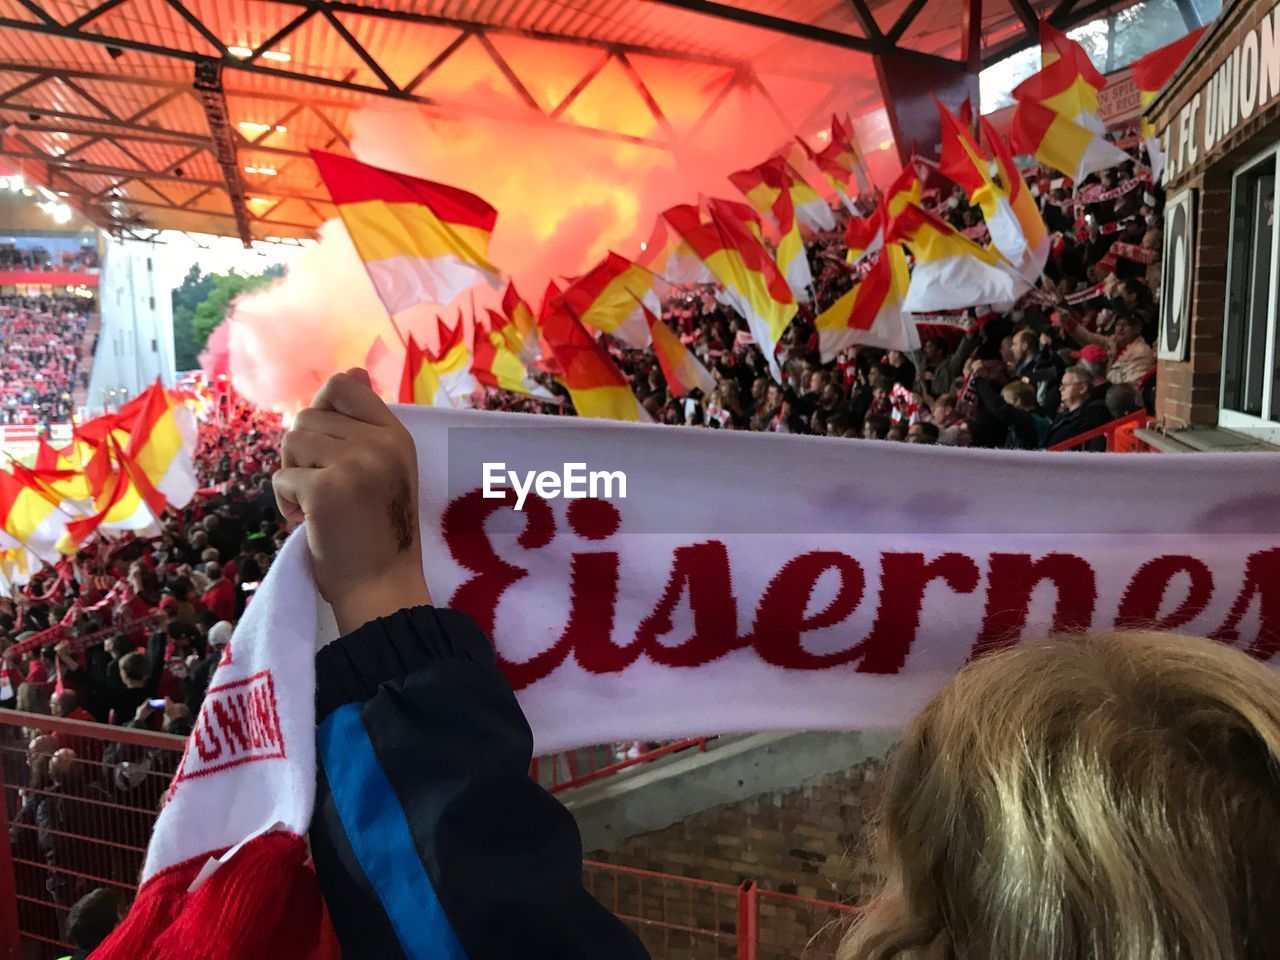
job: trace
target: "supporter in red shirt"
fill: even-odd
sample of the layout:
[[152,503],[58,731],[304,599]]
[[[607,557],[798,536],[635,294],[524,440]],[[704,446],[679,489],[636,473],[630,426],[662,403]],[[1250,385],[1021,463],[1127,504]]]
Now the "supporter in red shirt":
[[211,562],[206,569],[206,574],[212,585],[201,597],[201,601],[205,608],[216,614],[220,620],[235,621],[235,587],[223,574],[221,566],[218,562]]

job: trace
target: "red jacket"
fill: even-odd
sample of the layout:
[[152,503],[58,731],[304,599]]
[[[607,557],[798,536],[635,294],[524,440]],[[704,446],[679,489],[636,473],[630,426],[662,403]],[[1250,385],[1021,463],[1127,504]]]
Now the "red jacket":
[[219,620],[233,621],[235,617],[235,587],[229,580],[223,577],[200,598],[206,608],[217,614]]

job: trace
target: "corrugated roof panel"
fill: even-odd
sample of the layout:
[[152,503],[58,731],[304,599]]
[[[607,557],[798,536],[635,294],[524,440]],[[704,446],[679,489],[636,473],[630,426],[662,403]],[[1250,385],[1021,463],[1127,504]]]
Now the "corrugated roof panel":
[[160,143],[134,138],[115,137],[115,142],[143,165],[146,169],[154,171],[166,171],[179,163],[186,171],[186,157],[194,150],[193,146],[169,143]]
[[[294,4],[265,2],[261,0],[187,0],[187,8],[200,19],[202,23],[228,47],[244,47],[254,49],[273,36],[302,13],[304,8]],[[272,49],[285,50],[283,45]]]
[[0,17],[29,22],[39,22],[39,18],[31,11],[16,0],[0,0]]
[[107,140],[102,140],[88,146],[84,149],[78,152],[77,157],[90,164],[121,169],[142,171],[146,169],[136,157],[111,141]]
[[110,109],[117,118],[126,119],[142,113],[170,93],[171,88],[167,86],[152,86],[143,84],[88,78],[79,78],[74,82],[85,92]]
[[22,130],[22,137],[42,152],[52,156],[63,156],[72,157],[76,155],[77,148],[87,143],[89,138],[84,136],[67,134],[57,131],[50,131]]
[[105,114],[61,78],[52,77],[15,95],[9,102],[18,105],[25,106],[37,111],[42,109],[96,118],[104,118]]
[[223,178],[221,170],[213,156],[208,150],[202,150],[194,156],[183,161],[181,165],[185,176],[197,180],[217,182],[222,182]]
[[167,180],[163,181],[147,181],[152,189],[163,196],[171,204],[175,206],[181,206],[207,191],[208,187],[183,181]]
[[164,0],[128,0],[91,21],[85,28],[87,32],[107,36],[126,38],[160,46],[189,51],[207,56],[219,55],[220,51],[203,36],[193,25]]
[[148,111],[140,121],[141,125],[151,128],[206,135],[210,132],[203,108],[192,94],[186,94]]
[[340,21],[377,61],[397,86],[404,88],[429,64],[464,32],[456,27],[396,21],[380,17],[344,13],[338,15]]
[[294,73],[348,81],[381,88],[383,86],[375,74],[346,41],[327,18],[313,15],[307,22],[277,45],[277,50],[290,56],[289,62],[269,64]]

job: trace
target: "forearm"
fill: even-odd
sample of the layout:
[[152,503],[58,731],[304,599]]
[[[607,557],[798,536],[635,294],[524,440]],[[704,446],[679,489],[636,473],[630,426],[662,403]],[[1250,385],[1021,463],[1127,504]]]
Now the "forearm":
[[[572,818],[559,803],[527,777],[533,739],[515,698],[495,663],[489,641],[464,614],[422,606],[368,623],[317,655],[320,787],[311,835],[319,876],[340,940],[351,955],[399,955],[376,948],[389,943],[413,956],[410,946],[426,935],[436,944],[454,943],[468,959],[530,956],[639,958],[645,955],[637,940],[581,887],[581,842]],[[392,887],[379,882],[391,869],[402,879]]]

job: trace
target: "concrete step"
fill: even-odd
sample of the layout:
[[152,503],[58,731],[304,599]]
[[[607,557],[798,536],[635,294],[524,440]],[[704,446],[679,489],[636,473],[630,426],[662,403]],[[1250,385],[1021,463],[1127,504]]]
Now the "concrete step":
[[712,741],[705,753],[684,752],[557,794],[577,819],[585,851],[608,851],[624,839],[667,827],[706,810],[768,794],[782,794],[815,782],[828,775],[884,755],[900,735],[895,731],[852,731],[755,734]]

